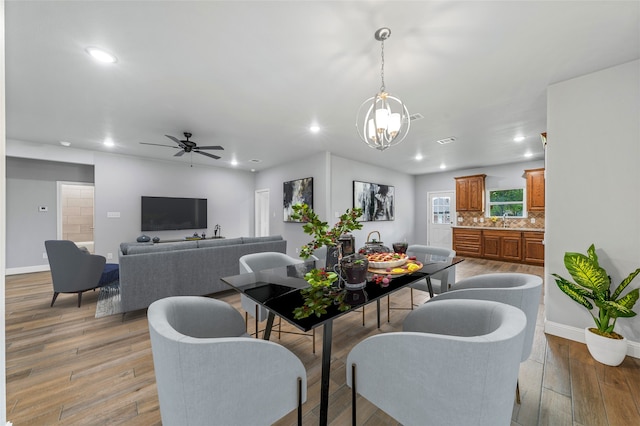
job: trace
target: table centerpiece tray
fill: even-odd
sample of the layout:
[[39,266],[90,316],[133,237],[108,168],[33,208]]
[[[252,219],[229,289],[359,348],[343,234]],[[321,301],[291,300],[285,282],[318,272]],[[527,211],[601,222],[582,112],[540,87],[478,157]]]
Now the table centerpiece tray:
[[[389,268],[375,268],[369,267],[368,270],[369,272],[377,274],[392,275],[398,275],[409,274],[413,272],[419,271],[424,266],[422,262],[415,260],[411,260],[407,259],[407,261],[402,265],[397,267]],[[410,264],[414,264],[419,267],[413,271],[409,271],[408,268]],[[389,271],[386,269],[390,269]]]

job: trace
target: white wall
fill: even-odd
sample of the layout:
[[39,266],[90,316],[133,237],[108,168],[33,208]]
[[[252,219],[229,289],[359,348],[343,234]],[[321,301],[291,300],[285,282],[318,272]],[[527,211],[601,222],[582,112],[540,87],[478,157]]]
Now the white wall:
[[[219,224],[221,228],[221,235],[227,237],[249,236],[253,228],[254,175],[250,172],[211,167],[198,166],[191,167],[183,163],[174,163],[167,161],[158,161],[100,153],[95,153],[95,253],[103,255],[111,252],[114,256],[113,262],[117,262],[119,243],[126,241],[134,241],[141,233],[141,196],[162,196],[208,198],[208,226],[207,235],[213,235],[214,225]],[[151,237],[157,236],[161,239],[182,239],[195,231],[184,230],[182,231],[161,231],[147,234]],[[120,212],[120,218],[107,218],[107,212]]]
[[[6,232],[6,242],[11,249],[6,256],[6,266],[9,273],[33,272],[37,270],[48,270],[48,261],[41,256],[45,252],[44,241],[57,238],[57,218],[56,214],[57,194],[57,181],[68,181],[92,183],[94,179],[93,166],[11,157],[6,157],[6,196],[7,206],[6,219],[8,224]],[[48,212],[39,212],[38,206],[48,206]]]
[[[608,272],[616,284],[640,265],[640,169],[638,165],[640,153],[640,60],[628,63],[550,86],[548,90],[548,134],[547,163],[545,275],[546,279],[546,332],[582,341],[581,329],[594,323],[586,310],[572,301],[558,289],[549,273],[556,273],[568,277],[563,264],[564,253],[568,251],[585,252],[591,243],[595,243],[601,264]],[[640,316],[618,319],[616,330],[632,341],[629,352],[640,357]],[[636,278],[628,289],[640,287],[640,279]],[[636,304],[635,311],[640,311],[640,304]]]
[[256,190],[269,189],[269,221],[269,235],[282,235],[287,242],[287,254],[294,257],[299,255],[296,249],[310,241],[310,237],[302,232],[302,224],[293,222],[283,222],[283,182],[309,177],[313,177],[313,208],[322,220],[326,220],[326,214],[329,203],[328,198],[330,191],[327,181],[328,171],[329,154],[325,152],[263,171],[256,174]]
[[[368,233],[372,231],[380,232],[382,240],[389,248],[394,241],[412,241],[414,221],[414,180],[413,176],[350,160],[327,153],[323,153],[258,173],[256,181],[256,189],[270,188],[270,235],[282,235],[288,241],[287,251],[290,256],[298,256],[297,249],[310,241],[311,237],[303,233],[301,223],[283,223],[283,182],[306,177],[314,177],[314,209],[321,219],[331,226],[337,222],[336,214],[340,215],[353,206],[353,180],[391,185],[395,187],[395,197],[396,209],[394,221],[363,222],[363,229],[353,233],[356,240],[356,248],[364,246]],[[375,234],[371,238],[378,238]]]
[[[393,242],[406,241],[410,243],[414,243],[415,207],[415,180],[414,176],[331,155],[331,203],[330,210],[331,218],[328,223],[332,224],[337,221],[336,214],[342,214],[349,208],[353,208],[353,180],[359,181],[394,186],[395,196],[395,221],[379,221],[363,222],[363,229],[353,232],[356,249],[364,246],[369,232],[376,231],[380,232],[380,239],[387,247],[391,248]],[[371,238],[378,238],[377,234],[373,234]]]
[[416,243],[427,244],[428,215],[428,193],[438,191],[455,191],[455,177],[482,174],[486,174],[485,189],[503,189],[526,188],[526,180],[523,176],[524,170],[544,167],[544,160],[537,160],[479,168],[451,171],[422,175],[416,177],[415,201],[416,205],[416,222],[415,233]]
[[[0,224],[4,224],[0,229],[0,364],[2,368],[0,375],[0,424],[5,424],[6,420],[6,386],[5,375],[6,377],[5,360],[5,264],[6,244],[5,233],[6,221],[5,217],[6,207],[6,197],[2,197],[0,201]],[[2,88],[0,92],[0,158],[5,159],[5,137],[6,133],[5,122],[5,58],[4,14],[4,0],[0,0],[0,84]],[[0,165],[0,193],[5,195],[5,185],[6,181],[5,164],[3,160]]]
[[[42,257],[44,239],[56,238],[56,180],[95,182],[95,253],[106,256],[110,252],[114,257],[110,262],[117,263],[119,244],[125,241],[134,241],[140,234],[140,213],[141,195],[208,198],[208,235],[212,235],[215,224],[221,225],[221,235],[228,237],[250,236],[253,231],[253,203],[255,176],[249,172],[216,167],[194,166],[162,160],[154,160],[51,146],[44,150],[38,150],[39,144],[20,141],[9,141],[7,149],[8,163],[9,186],[7,193],[11,213],[7,218],[8,242],[14,249],[8,259],[12,262],[8,265],[10,274],[48,269],[48,264]],[[163,231],[152,234],[163,239],[181,239],[194,231]],[[49,213],[37,213],[37,205],[48,205]],[[120,218],[107,218],[107,212],[120,212]]]

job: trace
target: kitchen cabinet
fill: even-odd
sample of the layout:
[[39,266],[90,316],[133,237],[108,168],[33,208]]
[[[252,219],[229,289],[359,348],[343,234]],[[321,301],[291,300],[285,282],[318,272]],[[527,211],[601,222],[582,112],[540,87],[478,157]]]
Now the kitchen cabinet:
[[485,174],[479,174],[481,175],[476,175],[460,177],[455,177],[456,185],[456,211],[484,212],[485,202]]
[[457,255],[461,256],[482,257],[482,233],[480,229],[471,229],[457,228],[453,228],[453,250],[455,250]]
[[483,242],[483,257],[485,258],[508,261],[522,261],[522,234],[520,231],[498,230],[482,230]]
[[538,169],[533,169],[525,170],[527,199],[527,210],[532,212],[539,211],[545,211],[545,175],[544,177],[545,170],[543,167]]
[[543,241],[544,237],[544,233],[540,232],[522,232],[523,248],[523,260],[525,263],[542,266],[544,265],[544,245]]
[[453,248],[458,256],[474,257],[495,260],[522,263],[544,266],[544,247],[543,243],[544,233],[539,231],[527,231],[498,228],[467,228],[453,227]]

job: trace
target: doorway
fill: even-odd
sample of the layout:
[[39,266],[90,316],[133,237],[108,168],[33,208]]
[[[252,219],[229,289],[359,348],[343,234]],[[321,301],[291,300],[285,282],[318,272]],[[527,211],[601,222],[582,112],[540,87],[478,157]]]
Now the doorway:
[[428,219],[427,244],[430,246],[452,249],[452,233],[451,224],[454,219],[455,205],[455,194],[450,190],[445,192],[432,192],[428,193]]
[[269,189],[255,190],[255,210],[254,214],[255,220],[255,237],[268,236],[269,234]]
[[86,247],[90,253],[94,253],[94,185],[90,183],[68,182],[59,182],[57,184],[57,219],[58,223],[57,230],[57,238],[60,239],[73,241],[76,245]]

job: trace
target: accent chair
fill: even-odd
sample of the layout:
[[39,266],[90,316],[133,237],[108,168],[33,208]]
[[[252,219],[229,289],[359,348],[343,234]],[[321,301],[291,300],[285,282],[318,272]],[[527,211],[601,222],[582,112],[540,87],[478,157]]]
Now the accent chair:
[[290,351],[277,343],[249,337],[245,332],[245,324],[241,314],[230,305],[220,300],[197,296],[176,296],[157,300],[150,305],[147,313],[162,423],[166,425],[236,425],[271,424],[293,410],[298,408],[298,424],[301,424],[302,412],[301,407],[307,396],[306,371],[301,361]]
[[527,318],[521,310],[502,303],[478,300],[447,300],[436,303],[427,303],[412,311],[405,319],[402,332],[385,333],[369,337],[356,345],[348,355],[346,365],[347,385],[352,388],[352,424],[358,424],[356,404],[358,393],[402,424],[505,426],[510,424],[513,407],[513,394],[515,390]]

